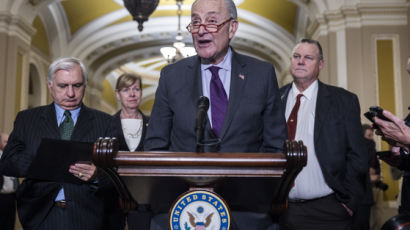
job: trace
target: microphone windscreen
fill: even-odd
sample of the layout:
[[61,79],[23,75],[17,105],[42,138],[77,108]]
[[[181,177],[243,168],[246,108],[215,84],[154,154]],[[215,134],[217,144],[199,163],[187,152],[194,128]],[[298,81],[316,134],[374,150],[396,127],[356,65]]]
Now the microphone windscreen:
[[198,101],[198,106],[197,104],[198,111],[199,109],[207,111],[209,107],[209,99],[205,96],[201,96]]

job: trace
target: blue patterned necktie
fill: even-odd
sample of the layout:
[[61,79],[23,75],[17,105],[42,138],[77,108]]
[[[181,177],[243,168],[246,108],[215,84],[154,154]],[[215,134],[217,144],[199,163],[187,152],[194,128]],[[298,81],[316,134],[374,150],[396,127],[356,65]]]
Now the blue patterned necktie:
[[74,128],[74,124],[70,111],[66,110],[64,113],[65,117],[64,121],[59,125],[60,136],[62,140],[70,140]]
[[224,120],[227,108],[228,101],[226,93],[222,83],[219,77],[218,70],[219,72],[220,67],[214,66],[207,68],[211,71],[212,75],[210,86],[210,100],[211,104],[212,124],[213,130],[216,136],[219,137],[221,128]]

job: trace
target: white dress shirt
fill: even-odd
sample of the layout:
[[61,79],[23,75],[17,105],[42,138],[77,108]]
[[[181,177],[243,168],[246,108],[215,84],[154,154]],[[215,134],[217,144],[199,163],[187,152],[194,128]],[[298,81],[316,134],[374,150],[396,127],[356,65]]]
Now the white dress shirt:
[[[295,140],[302,140],[307,149],[307,164],[298,175],[295,180],[294,186],[289,193],[289,199],[313,199],[322,197],[333,193],[333,191],[326,183],[316,155],[314,143],[314,133],[315,117],[316,105],[318,90],[318,82],[317,80],[311,84],[302,94],[300,107],[298,113],[297,126],[296,131]],[[293,82],[292,87],[288,95],[285,114],[287,120],[296,102],[297,95],[301,93],[297,88]]]

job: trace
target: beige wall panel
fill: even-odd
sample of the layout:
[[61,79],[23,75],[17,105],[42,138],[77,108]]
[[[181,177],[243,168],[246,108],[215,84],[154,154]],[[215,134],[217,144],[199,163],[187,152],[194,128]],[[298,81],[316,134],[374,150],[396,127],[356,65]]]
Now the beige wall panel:
[[[16,114],[16,106],[19,106],[20,110],[26,108],[22,108],[21,105],[26,105],[27,93],[27,87],[25,87],[26,82],[21,82],[21,85],[17,85],[17,75],[18,53],[22,54],[21,58],[22,62],[21,76],[22,81],[26,80],[28,75],[28,66],[29,46],[20,39],[14,36],[10,37],[1,33],[0,37],[4,38],[3,40],[6,47],[0,51],[4,51],[6,58],[5,60],[1,61],[1,65],[6,67],[0,71],[0,84],[3,89],[3,94],[1,99],[2,103],[0,105],[2,109],[2,116],[0,116],[0,129],[6,132],[10,132],[12,130],[13,124]],[[16,101],[16,91],[20,91],[20,98],[25,100]]]
[[[365,51],[363,53],[362,47],[361,36],[362,34],[359,28],[346,29],[346,59],[347,67],[346,71],[347,75],[347,86],[348,90],[356,94],[359,98],[363,98],[367,95],[372,94],[368,92],[364,92],[366,88],[373,89],[373,95],[375,95],[375,82],[369,84],[366,78],[368,76],[364,72],[363,65],[363,61],[366,57]],[[361,102],[362,111],[369,106],[364,106]]]
[[333,85],[338,86],[338,72],[337,62],[338,58],[337,51],[337,42],[336,33],[334,32],[329,32],[328,36],[327,37],[327,47],[325,52],[324,50],[325,56],[325,63],[328,69],[326,73],[328,75],[327,76],[323,74],[321,77],[321,80],[326,83]]
[[325,63],[324,67],[320,73],[319,78],[322,82],[327,83],[329,83],[329,71],[328,62],[329,52],[328,37],[326,36],[322,36],[316,39],[321,43],[323,54]]
[[[7,73],[7,65],[6,60],[7,62],[8,56],[6,55],[0,55],[0,131],[4,130],[5,131],[9,131],[4,129],[4,124],[6,113],[6,96],[5,98],[7,85],[6,84],[7,76],[6,71]],[[8,38],[6,34],[2,33],[0,33],[0,53],[5,54],[7,54],[7,42]]]

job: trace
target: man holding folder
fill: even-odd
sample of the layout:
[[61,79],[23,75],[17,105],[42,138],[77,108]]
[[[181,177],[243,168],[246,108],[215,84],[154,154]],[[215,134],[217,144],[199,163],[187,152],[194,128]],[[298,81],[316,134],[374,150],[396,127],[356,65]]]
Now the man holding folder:
[[[73,58],[62,58],[55,61],[50,65],[48,73],[48,87],[54,102],[48,105],[19,112],[14,123],[14,127],[0,162],[0,172],[5,175],[26,178],[17,191],[17,201],[19,218],[24,229],[103,229],[104,195],[111,185],[104,173],[99,173],[95,165],[86,162],[67,165],[66,173],[72,175],[72,180],[66,180],[62,179],[56,180],[55,167],[46,168],[33,166],[32,162],[37,161],[38,148],[43,139],[71,140],[92,143],[102,136],[115,136],[115,131],[109,127],[111,123],[111,116],[96,110],[86,107],[82,102],[86,86],[87,72],[80,60]],[[50,179],[34,177],[35,172],[49,170]],[[57,151],[48,155],[62,155]],[[72,184],[73,179],[78,181]]]

